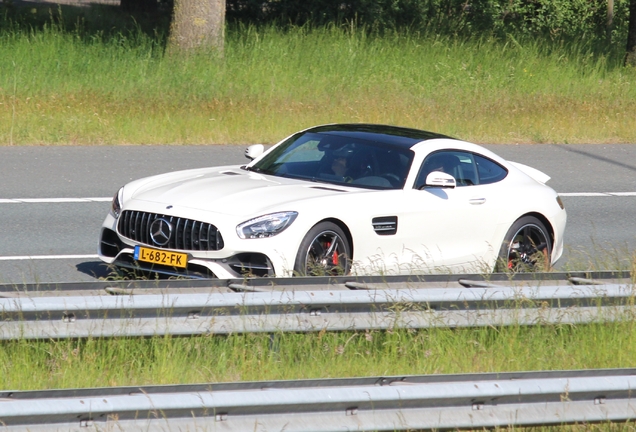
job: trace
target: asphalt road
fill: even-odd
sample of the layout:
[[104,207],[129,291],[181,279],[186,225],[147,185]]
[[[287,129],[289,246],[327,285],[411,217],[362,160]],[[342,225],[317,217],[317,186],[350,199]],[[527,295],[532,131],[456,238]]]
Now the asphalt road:
[[[243,163],[245,146],[102,146],[98,147],[0,147],[0,283],[19,283],[87,281],[110,274],[95,258],[99,228],[108,210],[110,198],[120,186],[133,179],[169,171],[207,166]],[[507,159],[533,166],[553,177],[548,184],[562,194],[568,213],[565,254],[558,264],[559,269],[613,268],[626,265],[636,247],[636,225],[633,221],[636,205],[636,145],[493,145],[488,147]],[[624,193],[620,196],[604,195],[612,193]]]

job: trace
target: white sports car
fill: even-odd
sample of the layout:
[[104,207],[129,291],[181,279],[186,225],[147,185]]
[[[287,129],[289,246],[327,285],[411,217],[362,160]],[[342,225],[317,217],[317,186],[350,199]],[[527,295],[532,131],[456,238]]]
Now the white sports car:
[[545,184],[549,177],[536,169],[504,160],[483,147],[430,132],[391,126],[359,124],[335,124],[315,127],[293,134],[265,152],[262,145],[249,146],[245,155],[253,161],[244,166],[227,166],[173,172],[134,181],[119,189],[101,229],[98,254],[103,261],[116,266],[166,274],[227,279],[247,276],[273,276],[363,274],[399,274],[546,270],[562,255],[566,213],[559,195]]

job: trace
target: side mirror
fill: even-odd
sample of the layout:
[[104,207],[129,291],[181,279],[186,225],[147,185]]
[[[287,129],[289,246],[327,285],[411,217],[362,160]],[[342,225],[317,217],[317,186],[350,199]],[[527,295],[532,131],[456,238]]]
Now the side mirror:
[[425,186],[429,187],[452,188],[456,188],[456,179],[450,174],[439,171],[430,172],[426,178]]
[[263,154],[264,150],[264,145],[262,144],[253,144],[255,145],[250,145],[245,151],[245,157],[249,159],[249,160],[253,160]]

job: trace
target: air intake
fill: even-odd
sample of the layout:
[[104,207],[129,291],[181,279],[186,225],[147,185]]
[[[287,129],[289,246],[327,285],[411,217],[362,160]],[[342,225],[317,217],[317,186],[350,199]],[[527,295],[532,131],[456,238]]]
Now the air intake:
[[388,216],[386,217],[378,217],[372,219],[372,223],[374,231],[379,235],[394,235],[397,233],[397,229],[398,225],[397,216]]

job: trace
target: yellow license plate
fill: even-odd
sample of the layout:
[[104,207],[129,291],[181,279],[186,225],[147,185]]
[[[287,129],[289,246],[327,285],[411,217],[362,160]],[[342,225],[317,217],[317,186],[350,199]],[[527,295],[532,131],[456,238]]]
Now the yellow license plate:
[[134,259],[139,261],[164,265],[174,267],[186,268],[187,264],[187,254],[174,252],[163,251],[139,246],[135,246]]

